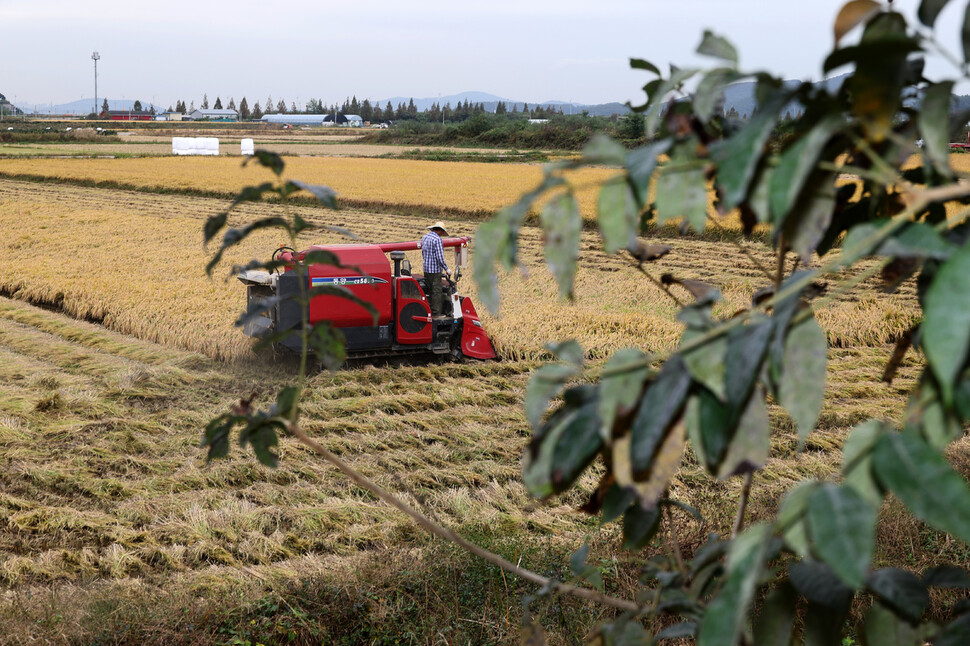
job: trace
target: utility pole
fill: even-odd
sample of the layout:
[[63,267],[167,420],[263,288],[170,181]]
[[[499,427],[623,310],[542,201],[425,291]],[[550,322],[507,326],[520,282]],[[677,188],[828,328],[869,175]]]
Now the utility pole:
[[94,68],[95,90],[94,109],[93,111],[96,116],[98,115],[98,107],[97,78],[97,63],[100,58],[100,54],[96,51],[92,54],[91,58],[94,62]]

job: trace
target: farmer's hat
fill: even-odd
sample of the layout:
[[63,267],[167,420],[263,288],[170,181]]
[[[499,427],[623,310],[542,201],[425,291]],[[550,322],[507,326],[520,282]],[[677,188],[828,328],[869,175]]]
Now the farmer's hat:
[[448,233],[446,227],[442,221],[438,221],[435,223],[427,227],[428,230],[433,230],[440,229],[447,237]]

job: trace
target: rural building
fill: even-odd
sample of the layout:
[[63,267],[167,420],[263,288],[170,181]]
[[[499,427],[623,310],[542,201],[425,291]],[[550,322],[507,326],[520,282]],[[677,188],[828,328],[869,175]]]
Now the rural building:
[[150,111],[121,110],[109,110],[107,111],[102,111],[99,116],[103,119],[122,121],[150,121],[155,117]]
[[183,114],[178,112],[166,112],[160,114],[156,116],[155,120],[160,121],[182,121],[183,117]]
[[335,123],[342,126],[357,127],[362,127],[365,123],[360,115],[345,115],[339,112],[335,114],[331,113],[327,114],[272,114],[264,115],[261,120],[270,123],[274,123],[296,125],[314,125],[331,126]]
[[231,109],[196,109],[184,117],[189,120],[230,121],[238,121],[238,111]]

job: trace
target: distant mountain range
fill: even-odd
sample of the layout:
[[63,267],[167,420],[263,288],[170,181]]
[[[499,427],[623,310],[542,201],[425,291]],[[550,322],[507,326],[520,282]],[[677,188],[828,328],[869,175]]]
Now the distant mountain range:
[[[531,108],[540,107],[562,109],[564,114],[580,114],[584,112],[594,116],[624,115],[630,112],[629,107],[622,103],[586,104],[556,100],[533,103],[509,99],[478,91],[470,91],[446,96],[417,98],[397,96],[375,101],[374,105],[384,107],[389,101],[395,109],[400,103],[407,105],[412,99],[418,111],[428,110],[434,103],[440,106],[449,104],[453,107],[460,103],[483,104],[487,111],[494,112],[499,102],[504,102],[508,110],[522,111],[526,103]],[[752,115],[757,108],[756,91],[756,81],[734,83],[725,89],[724,110],[729,111],[733,108],[739,116]],[[16,107],[30,114],[61,115],[74,115],[81,116],[89,114],[94,106],[94,99],[89,98],[63,104],[49,105],[17,103]],[[815,85],[823,85],[830,92],[836,92],[848,75],[843,75],[820,81]],[[110,110],[133,110],[134,100],[108,98]],[[970,96],[954,96],[954,111],[970,108]],[[794,115],[802,108],[796,101],[785,108]],[[789,86],[796,86],[801,81],[784,81]],[[168,108],[155,105],[155,110],[160,113]],[[144,110],[150,110],[152,105],[146,102],[142,104]],[[98,97],[98,110],[104,99]]]

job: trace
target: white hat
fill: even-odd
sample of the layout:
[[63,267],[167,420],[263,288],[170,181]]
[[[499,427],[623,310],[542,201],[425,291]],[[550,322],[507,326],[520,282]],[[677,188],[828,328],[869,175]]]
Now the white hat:
[[427,227],[428,230],[441,229],[445,235],[449,235],[447,229],[442,221],[438,221],[435,223]]

